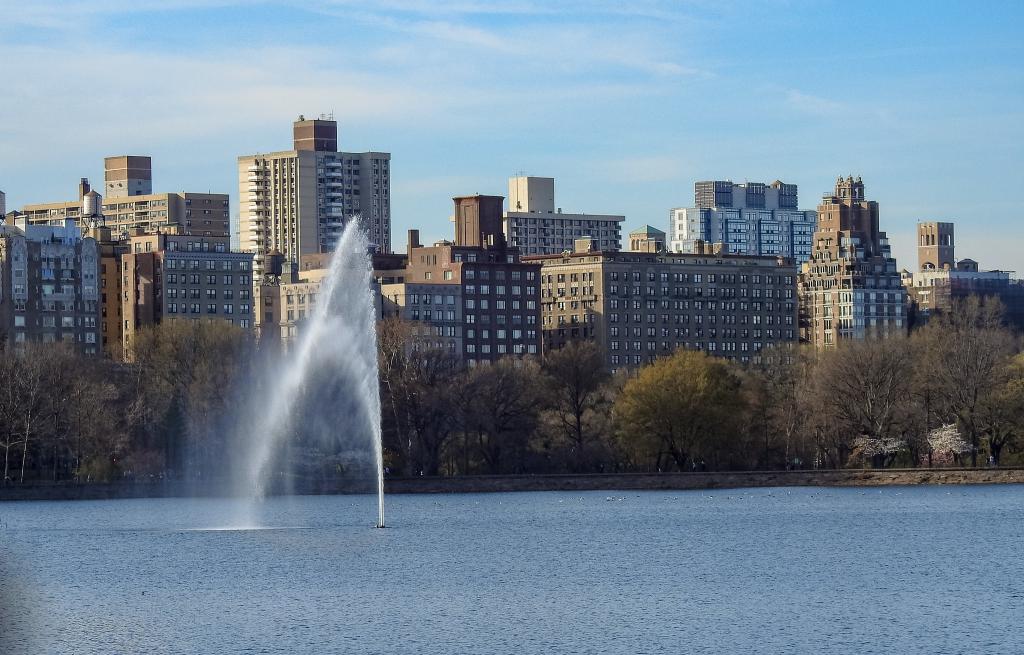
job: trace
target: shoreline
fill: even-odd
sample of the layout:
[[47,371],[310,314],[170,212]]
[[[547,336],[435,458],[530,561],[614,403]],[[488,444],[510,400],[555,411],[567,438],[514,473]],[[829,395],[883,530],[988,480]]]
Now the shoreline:
[[[491,493],[541,491],[601,491],[684,490],[802,486],[833,487],[996,484],[1024,484],[1024,467],[1004,468],[865,469],[668,473],[489,475],[453,477],[394,477],[385,480],[385,494]],[[143,498],[204,497],[222,497],[231,495],[223,483],[164,480],[151,482],[81,483],[33,483],[0,487],[0,501],[55,500],[59,501]],[[321,495],[373,493],[375,488],[364,481],[328,480],[296,486],[291,493],[298,495]]]

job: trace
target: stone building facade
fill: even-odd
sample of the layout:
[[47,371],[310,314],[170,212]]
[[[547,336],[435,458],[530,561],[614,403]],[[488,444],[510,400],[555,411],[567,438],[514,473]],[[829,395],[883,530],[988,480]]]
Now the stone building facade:
[[15,224],[0,225],[0,336],[15,349],[28,342],[68,344],[84,354],[100,353],[99,253],[95,239],[82,237],[81,230],[73,221],[67,221],[61,226],[30,225],[22,218]]
[[610,371],[637,368],[681,348],[701,350],[713,355],[746,362],[756,358],[763,349],[776,344],[795,342],[798,337],[795,263],[785,258],[702,253],[614,252],[608,253],[595,250],[589,240],[581,240],[572,254],[529,258],[525,261],[541,264],[541,299],[544,351],[557,349],[572,340],[582,339],[597,342]]
[[120,257],[122,344],[127,358],[135,335],[140,329],[169,320],[194,320],[221,321],[247,330],[253,327],[254,312],[253,308],[252,253],[232,252],[229,237],[198,237],[191,235],[161,234],[136,234],[129,239],[129,251]]
[[834,347],[843,339],[879,338],[907,334],[906,293],[885,233],[879,230],[879,203],[865,199],[863,181],[851,177],[837,179],[833,194],[826,194],[818,208],[818,228],[814,235],[814,248],[810,260],[802,265],[799,281],[801,339],[820,347]]

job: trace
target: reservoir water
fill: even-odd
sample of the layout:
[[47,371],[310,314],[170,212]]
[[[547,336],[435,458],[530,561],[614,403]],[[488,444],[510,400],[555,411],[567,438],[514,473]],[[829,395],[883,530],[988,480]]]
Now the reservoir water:
[[938,653],[1024,653],[1024,486],[954,487],[950,486],[854,489],[794,488],[682,492],[607,492],[389,496],[389,529],[374,529],[376,496],[271,497],[258,508],[258,529],[230,529],[239,502],[222,498],[0,503],[0,652],[7,653]]

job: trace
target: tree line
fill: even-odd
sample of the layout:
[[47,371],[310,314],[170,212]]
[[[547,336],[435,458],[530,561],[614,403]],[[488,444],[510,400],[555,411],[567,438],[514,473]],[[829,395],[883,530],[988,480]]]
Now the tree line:
[[231,402],[246,372],[251,368],[254,349],[245,330],[222,323],[173,321],[139,332],[133,345],[134,359],[129,363],[82,355],[65,344],[26,343],[23,347],[0,352],[0,482],[7,484],[36,480],[59,481],[100,481],[217,475],[231,454]]
[[742,364],[683,349],[629,374],[610,375],[595,344],[575,341],[538,361],[505,359],[489,365],[465,369],[454,355],[442,350],[408,348],[408,328],[397,321],[385,322],[379,333],[385,447],[393,474],[446,475],[521,473],[810,469],[819,468],[1020,464],[1024,439],[1024,359],[1019,338],[1004,327],[999,302],[970,298],[905,338],[843,342],[835,349],[818,351],[806,345],[766,350],[755,364]]
[[[507,359],[469,369],[447,350],[415,348],[409,324],[388,318],[378,326],[378,361],[385,460],[391,476],[669,471],[1024,464],[1024,362],[1020,338],[1003,327],[1000,304],[972,298],[905,338],[844,343],[826,352],[802,346],[770,349],[756,363],[742,364],[684,349],[633,372],[610,375],[595,344],[576,341],[539,359]],[[0,353],[0,463],[4,484],[36,480],[204,479],[228,476],[245,446],[238,442],[260,404],[251,400],[274,390],[274,365],[263,361],[248,332],[222,323],[171,321],[138,333],[130,363],[81,356],[59,344],[30,344]],[[323,445],[305,441],[297,430],[284,469],[299,461],[311,467],[330,458]],[[344,475],[348,465],[320,466],[318,475]],[[331,402],[320,394],[300,414]]]

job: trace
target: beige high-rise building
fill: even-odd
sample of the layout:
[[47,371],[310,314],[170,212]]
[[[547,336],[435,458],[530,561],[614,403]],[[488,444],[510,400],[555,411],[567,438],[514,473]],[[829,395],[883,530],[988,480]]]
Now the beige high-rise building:
[[583,237],[591,238],[599,248],[605,251],[620,250],[621,234],[621,224],[626,218],[620,215],[577,213],[564,213],[555,203],[554,178],[523,176],[509,177],[509,192],[508,209],[503,218],[505,235],[509,246],[517,248],[522,255],[556,254],[572,250],[574,241]]
[[[30,224],[59,226],[67,219],[75,220],[83,229],[99,225],[109,227],[113,236],[123,238],[139,229],[147,233],[174,228],[181,233],[204,236],[230,236],[229,198],[228,194],[180,192],[152,193],[151,158],[138,156],[105,157],[105,199],[93,190],[87,178],[80,179],[78,200],[53,203],[27,205],[21,210]],[[88,197],[102,203],[101,211],[89,212],[94,215],[102,214],[102,219],[86,221],[83,206]]]
[[293,150],[243,156],[238,158],[240,209],[239,214],[239,242],[242,249],[256,253],[255,270],[257,278],[264,274],[270,253],[280,253],[289,264],[297,264],[302,256],[333,250],[345,226],[359,216],[370,241],[382,252],[390,252],[390,154],[381,152],[348,153],[337,151],[337,122],[326,118],[307,120],[301,116],[293,125]]
[[879,229],[879,203],[866,200],[861,178],[838,178],[833,193],[825,194],[818,208],[818,226],[814,236],[814,247],[809,260],[803,264],[799,278],[801,339],[820,347],[835,347],[841,339],[863,339],[907,334],[906,293],[885,233]]

